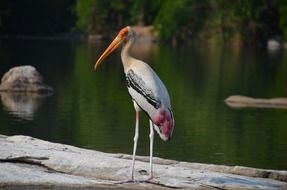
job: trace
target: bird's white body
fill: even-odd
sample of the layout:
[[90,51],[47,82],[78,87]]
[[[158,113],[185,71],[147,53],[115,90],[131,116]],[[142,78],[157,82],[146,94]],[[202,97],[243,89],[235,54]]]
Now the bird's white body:
[[[129,60],[131,64],[125,64],[129,66],[124,69],[127,78],[131,73],[137,80],[137,85],[141,86],[142,93],[139,93],[139,90],[134,87],[129,86],[128,79],[127,80],[128,91],[131,97],[138,107],[142,110],[148,115],[151,120],[154,120],[161,110],[171,110],[170,98],[166,88],[163,83],[157,75],[149,65],[142,61],[134,58],[130,58]],[[159,133],[162,139],[166,140],[166,138]],[[148,95],[151,99],[146,99]],[[156,127],[155,129],[158,133],[159,132]],[[124,64],[125,59],[122,59]],[[150,102],[153,101],[153,103]]]

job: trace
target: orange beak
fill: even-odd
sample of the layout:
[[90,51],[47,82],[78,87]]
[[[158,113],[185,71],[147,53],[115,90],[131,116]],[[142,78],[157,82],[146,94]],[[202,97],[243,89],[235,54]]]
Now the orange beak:
[[98,69],[97,68],[106,57],[116,49],[117,49],[120,44],[124,41],[125,37],[121,35],[117,35],[116,38],[115,38],[104,52],[97,61],[95,65],[94,66],[94,70]]

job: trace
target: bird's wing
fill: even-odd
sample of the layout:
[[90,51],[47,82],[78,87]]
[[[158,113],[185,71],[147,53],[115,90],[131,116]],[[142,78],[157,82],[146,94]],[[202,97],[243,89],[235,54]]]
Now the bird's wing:
[[168,93],[163,83],[152,69],[152,68],[142,61],[138,61],[136,64],[128,69],[126,73],[126,77],[127,85],[129,93],[132,98],[138,105],[140,107],[151,116],[156,110],[162,106],[166,107],[170,107],[170,101]]
[[[161,106],[161,102],[160,99],[157,98],[151,88],[149,88],[149,87],[144,80],[131,69],[130,69],[127,74],[126,77],[127,82],[127,86],[130,90],[134,90],[135,91],[134,93],[132,92],[131,94],[133,98],[136,98],[134,94],[135,93],[142,96],[145,100],[155,108],[157,109],[158,108]],[[136,102],[139,99],[135,99]]]

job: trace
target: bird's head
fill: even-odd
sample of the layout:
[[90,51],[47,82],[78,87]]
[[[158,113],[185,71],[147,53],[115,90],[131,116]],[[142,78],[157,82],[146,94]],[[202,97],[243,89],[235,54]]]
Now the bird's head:
[[94,66],[94,70],[96,70],[96,69],[106,57],[116,49],[123,43],[127,41],[129,39],[135,37],[135,33],[130,26],[128,26],[121,29],[118,34],[110,44],[108,47],[100,57],[97,61],[95,65]]

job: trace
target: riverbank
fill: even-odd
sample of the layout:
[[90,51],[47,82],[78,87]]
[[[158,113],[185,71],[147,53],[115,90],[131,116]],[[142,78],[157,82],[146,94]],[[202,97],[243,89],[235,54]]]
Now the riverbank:
[[[91,188],[96,189],[287,189],[287,171],[267,170],[236,166],[232,167],[228,166],[193,163],[183,162],[158,158],[154,158],[155,179],[149,182],[139,183],[131,183],[117,184],[116,182],[128,178],[131,161],[131,155],[119,154],[112,154],[79,148],[73,146],[49,142],[26,136],[0,136],[0,187],[6,189],[16,188],[19,189],[31,188],[40,189],[57,189],[61,188],[74,189],[87,189]],[[149,165],[148,161],[148,157],[137,157],[136,168],[136,179],[142,179],[146,178]]]

